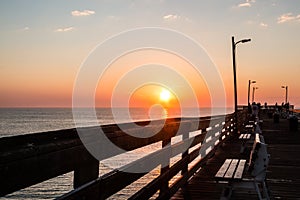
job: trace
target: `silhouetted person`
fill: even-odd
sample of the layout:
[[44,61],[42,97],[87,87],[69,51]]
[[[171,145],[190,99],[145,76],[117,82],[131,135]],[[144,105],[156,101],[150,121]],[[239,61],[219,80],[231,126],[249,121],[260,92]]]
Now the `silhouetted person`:
[[263,112],[264,114],[268,112],[267,103],[266,101],[264,104],[264,111]]
[[252,104],[252,117],[251,115],[252,119],[256,119],[254,118],[258,117],[258,110],[259,112],[258,107],[254,101]]
[[251,114],[252,114],[252,108],[250,103],[248,103],[248,113]]
[[261,104],[259,101],[256,105],[257,105],[258,109],[258,117],[260,118]]

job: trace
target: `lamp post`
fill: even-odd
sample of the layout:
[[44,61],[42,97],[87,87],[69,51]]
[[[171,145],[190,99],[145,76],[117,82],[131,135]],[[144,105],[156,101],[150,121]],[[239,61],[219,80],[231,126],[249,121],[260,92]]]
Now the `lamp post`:
[[281,86],[281,88],[285,88],[286,92],[285,99],[285,103],[289,102],[288,101],[288,86]]
[[250,86],[252,83],[256,83],[256,81],[252,80],[254,81],[249,80],[248,85],[248,101],[247,102],[249,106],[250,102]]
[[235,55],[236,47],[238,43],[244,43],[249,42],[252,40],[250,39],[246,39],[240,40],[236,42],[234,40],[234,36],[232,36],[232,49],[233,63],[233,67],[234,83],[234,102],[235,112],[234,116],[235,120],[235,127],[234,132],[236,135],[237,131],[237,122],[238,124],[237,115],[237,110],[238,112],[237,105],[237,88],[236,71],[236,62]]
[[253,87],[252,98],[252,104],[254,102],[254,98],[255,90],[259,88],[257,87]]

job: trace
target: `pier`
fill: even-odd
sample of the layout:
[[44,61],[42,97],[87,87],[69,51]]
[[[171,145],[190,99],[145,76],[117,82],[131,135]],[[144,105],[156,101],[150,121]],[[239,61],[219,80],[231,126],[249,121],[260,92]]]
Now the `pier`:
[[[159,175],[133,194],[129,199],[147,199],[151,198],[162,199],[220,199],[224,187],[216,181],[215,175],[222,164],[227,158],[249,159],[248,153],[241,153],[241,143],[239,136],[249,118],[246,110],[238,110],[238,124],[235,125],[234,114],[223,116],[206,117],[202,118],[184,118],[168,119],[163,127],[156,135],[146,138],[139,138],[131,136],[122,131],[117,125],[106,125],[101,127],[104,133],[114,144],[127,151],[133,150],[157,142],[161,142],[162,148],[134,162],[99,177],[99,161],[92,156],[85,148],[77,134],[76,129],[63,130],[1,138],[0,143],[0,195],[3,196],[68,172],[74,171],[73,184],[73,190],[56,198],[61,199],[104,199],[109,197],[147,174],[147,172],[129,173],[130,169],[136,169],[146,163],[152,163],[153,167],[161,166]],[[297,199],[300,195],[298,189],[300,184],[299,159],[297,155],[300,153],[300,135],[298,131],[290,131],[288,119],[280,119],[278,123],[266,113],[261,113],[260,117],[263,121],[261,125],[262,132],[270,157],[266,175],[266,182],[269,193],[270,199]],[[232,199],[256,199],[258,194],[245,190],[233,190]],[[158,157],[166,155],[167,150],[169,164],[163,166]],[[136,122],[141,127],[134,131],[144,131],[151,127],[143,128],[150,122]],[[116,151],[101,155],[103,159],[117,155]],[[181,136],[181,141],[171,145],[171,139],[176,136]],[[96,127],[87,127],[88,132],[92,135],[96,133]],[[173,156],[182,156],[175,164],[170,162]],[[133,124],[126,124],[127,129],[133,128]],[[101,141],[90,141],[96,146]],[[179,126],[183,128],[179,132]],[[237,126],[237,135],[235,130]]]
[[[266,181],[269,192],[270,199],[298,199],[300,196],[299,186],[300,188],[300,160],[299,156],[300,150],[300,136],[299,131],[290,131],[289,121],[286,119],[280,119],[278,123],[274,123],[274,119],[262,114],[263,123],[262,126],[262,135],[264,136],[268,151],[270,155],[270,161],[267,170]],[[237,137],[233,139],[233,140],[217,150],[214,157],[209,160],[204,168],[194,175],[190,181],[171,198],[172,200],[181,199],[220,199],[220,195],[222,191],[222,187],[218,186],[215,181],[214,176],[224,160],[229,157],[237,157],[244,158],[245,156],[240,154],[240,144]],[[232,196],[232,199],[257,199],[257,193],[244,190],[235,190]]]

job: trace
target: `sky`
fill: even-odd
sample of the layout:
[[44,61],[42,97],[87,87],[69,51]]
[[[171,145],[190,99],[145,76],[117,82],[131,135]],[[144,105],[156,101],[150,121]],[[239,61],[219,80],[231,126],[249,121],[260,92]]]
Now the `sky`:
[[[195,67],[188,57],[195,53],[187,46],[174,53],[171,49],[157,50],[142,49],[125,54],[126,50],[131,51],[130,47],[137,41],[133,36],[105,49],[104,54],[110,57],[121,49],[125,51],[113,59],[103,73],[95,72],[94,92],[96,106],[129,105],[141,106],[158,103],[167,104],[159,97],[164,88],[171,92],[170,102],[180,103],[185,106],[193,105],[191,99],[198,101],[203,106],[233,106],[233,79],[231,37],[235,36],[235,41],[251,37],[251,42],[238,44],[236,49],[238,104],[247,104],[248,80],[255,80],[256,84],[251,84],[251,93],[253,86],[257,87],[254,101],[271,104],[285,102],[285,89],[280,86],[288,86],[288,101],[300,109],[300,1],[294,0],[229,0],[225,1],[213,0],[182,1],[178,0],[138,0],[66,1],[67,0],[37,1],[26,0],[22,1],[9,0],[0,2],[0,107],[71,107],[76,87],[82,87],[76,83],[93,54],[105,42],[127,31],[149,27],[154,27],[178,33],[186,36],[203,48],[207,55],[199,55],[200,59],[210,58],[219,74],[221,82],[217,81],[218,77],[210,76],[203,72],[213,66],[201,66],[199,71],[193,71]],[[155,36],[142,36],[146,42],[163,39],[159,34]],[[103,62],[102,53],[98,58],[99,63]],[[168,46],[177,45],[175,40]],[[86,98],[80,93],[78,98]],[[167,42],[171,38],[164,36]],[[179,39],[178,44],[185,45]],[[85,81],[89,82],[88,76]]]

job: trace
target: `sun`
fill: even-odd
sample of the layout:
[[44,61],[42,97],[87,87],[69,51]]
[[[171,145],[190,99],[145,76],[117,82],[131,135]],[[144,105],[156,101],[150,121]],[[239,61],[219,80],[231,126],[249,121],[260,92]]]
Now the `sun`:
[[166,102],[167,102],[171,99],[171,95],[170,91],[169,91],[165,89],[163,89],[160,93],[160,100]]

